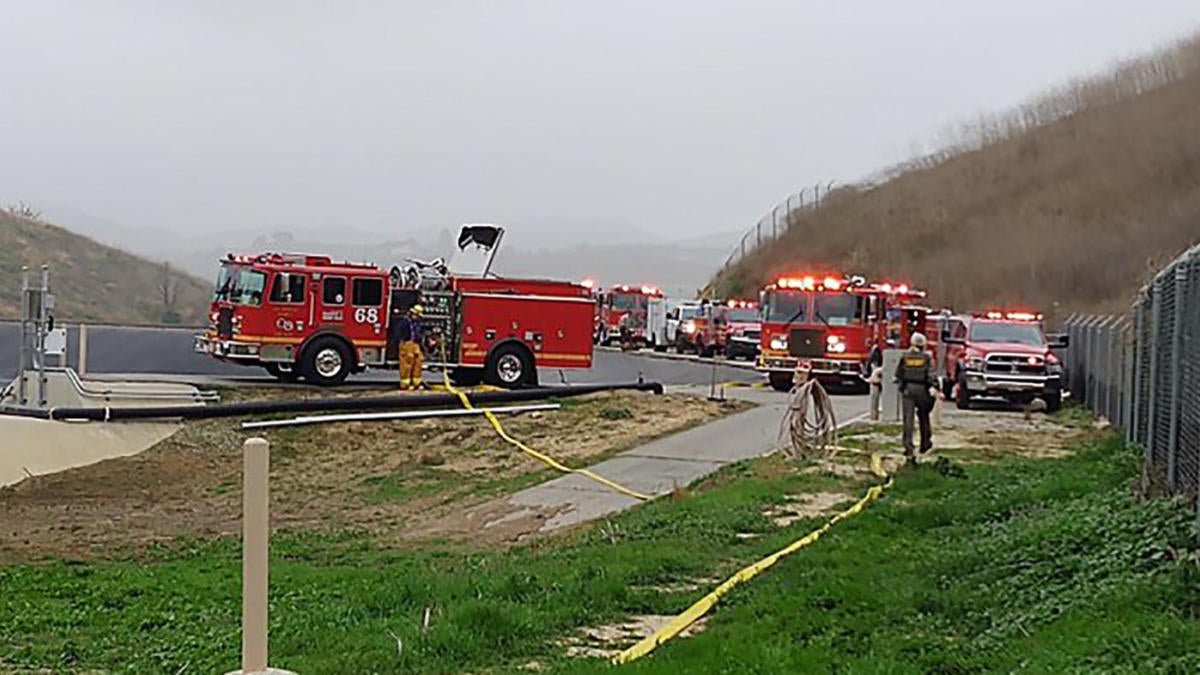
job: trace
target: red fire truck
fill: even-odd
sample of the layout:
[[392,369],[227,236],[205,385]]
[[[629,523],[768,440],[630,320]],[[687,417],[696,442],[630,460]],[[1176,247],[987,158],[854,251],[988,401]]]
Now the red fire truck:
[[456,382],[463,384],[486,382],[511,388],[537,383],[537,368],[589,368],[592,362],[594,303],[590,289],[581,284],[547,280],[502,278],[491,275],[489,270],[504,229],[493,226],[466,226],[460,235],[456,256],[481,258],[478,269],[466,271],[440,260],[427,263],[413,260],[405,269],[332,261],[328,256],[295,254],[230,255],[221,262],[207,331],[195,338],[195,350],[226,362],[262,367],[281,380],[303,379],[317,385],[340,384],[349,374],[373,367],[398,367],[398,342],[394,333],[397,320],[418,303],[424,308],[422,345],[428,366],[450,370]]
[[813,374],[824,383],[865,387],[866,363],[873,347],[884,348],[889,344],[889,307],[904,308],[903,319],[897,327],[899,333],[891,336],[892,341],[905,344],[909,333],[924,329],[926,314],[913,301],[925,294],[904,284],[868,284],[863,277],[847,277],[839,275],[810,276],[781,278],[764,288],[761,295],[762,324],[758,370],[767,372],[771,385],[780,392],[790,389],[796,365],[802,360],[810,364]]
[[662,292],[656,287],[647,285],[639,286],[620,285],[613,287],[604,293],[601,302],[601,330],[600,341],[606,345],[619,339],[621,320],[628,315],[632,341],[639,346],[649,345],[650,337],[647,333],[647,322],[651,302],[655,300],[661,301],[664,297]]

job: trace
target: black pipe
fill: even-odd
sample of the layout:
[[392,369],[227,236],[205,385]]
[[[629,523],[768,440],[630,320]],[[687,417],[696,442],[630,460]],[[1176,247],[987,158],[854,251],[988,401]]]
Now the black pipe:
[[[377,397],[294,400],[205,405],[143,407],[26,409],[11,407],[0,408],[0,414],[50,420],[110,421],[121,420],[178,419],[211,419],[285,413],[383,410],[411,410],[450,407],[462,405],[458,396],[450,393],[423,395],[396,395]],[[472,404],[484,405],[572,397],[607,391],[624,390],[648,391],[661,395],[664,391],[662,383],[652,382],[576,385],[543,387],[506,391],[492,391],[469,394]]]

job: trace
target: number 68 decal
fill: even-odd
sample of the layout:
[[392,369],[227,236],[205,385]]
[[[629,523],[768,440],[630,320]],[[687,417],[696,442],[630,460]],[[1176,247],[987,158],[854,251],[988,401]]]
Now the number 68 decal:
[[358,323],[366,323],[373,324],[378,323],[379,319],[378,308],[356,308],[354,314],[354,320]]

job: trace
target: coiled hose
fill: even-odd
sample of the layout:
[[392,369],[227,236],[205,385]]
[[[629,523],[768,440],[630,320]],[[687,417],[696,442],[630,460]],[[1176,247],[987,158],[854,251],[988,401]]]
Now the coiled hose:
[[801,371],[802,382],[794,386],[790,393],[789,405],[782,421],[780,433],[781,440],[786,434],[789,441],[783,448],[791,457],[802,459],[829,458],[836,449],[837,420],[831,398],[818,380]]

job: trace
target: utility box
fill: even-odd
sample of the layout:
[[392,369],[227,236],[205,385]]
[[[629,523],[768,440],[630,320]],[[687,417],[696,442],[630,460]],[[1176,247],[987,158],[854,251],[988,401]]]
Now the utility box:
[[44,349],[46,355],[51,356],[65,356],[67,347],[67,332],[65,328],[59,328],[47,332],[45,336]]
[[897,349],[886,349],[883,353],[883,364],[880,421],[894,423],[900,421],[901,406],[900,391],[900,386],[895,380],[895,373],[905,350]]

